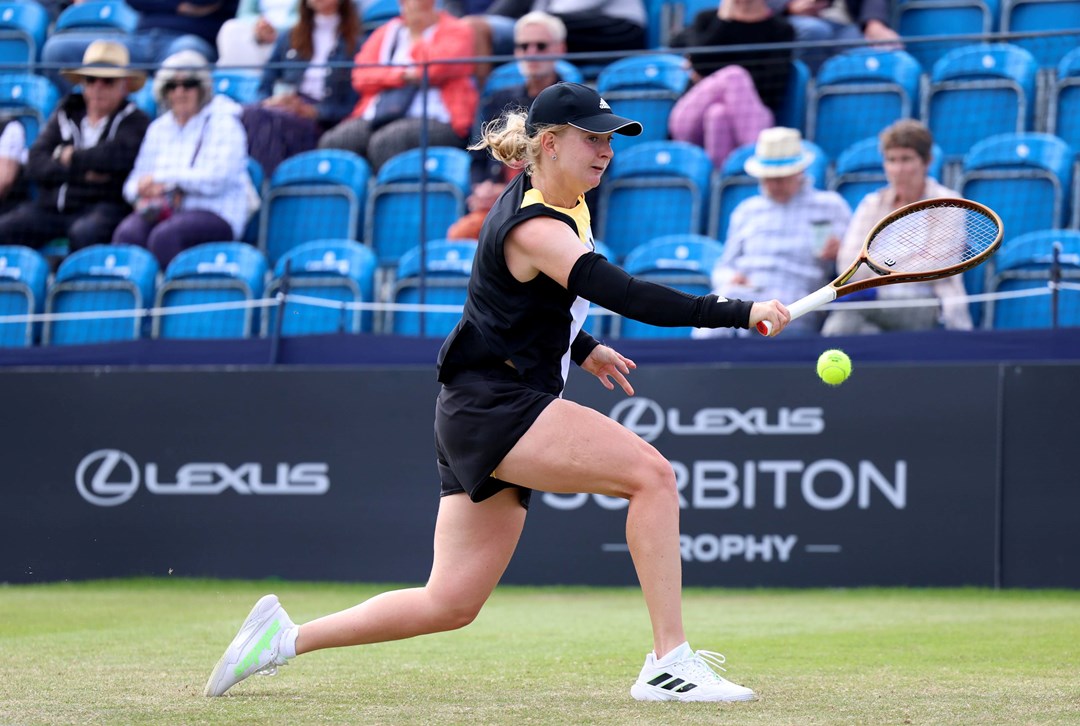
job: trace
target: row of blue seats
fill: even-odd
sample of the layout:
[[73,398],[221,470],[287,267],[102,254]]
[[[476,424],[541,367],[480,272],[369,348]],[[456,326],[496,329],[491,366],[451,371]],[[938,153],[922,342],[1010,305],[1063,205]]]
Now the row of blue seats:
[[[155,338],[240,338],[253,336],[375,332],[444,337],[458,320],[476,249],[475,241],[435,240],[403,257],[393,286],[382,299],[376,289],[375,258],[369,249],[352,240],[318,240],[295,249],[270,270],[262,253],[240,242],[210,243],[184,251],[160,274],[153,256],[138,247],[98,246],[75,253],[64,262],[50,282],[44,258],[26,247],[0,247],[0,317],[45,312],[44,323],[5,318],[0,324],[0,346],[27,346],[39,338],[46,345],[83,344],[136,339],[145,332]],[[983,325],[995,329],[1048,327],[1055,318],[1060,326],[1080,326],[1080,230],[1040,230],[1006,242],[996,256],[987,291],[1009,294],[988,302]],[[650,241],[628,255],[623,267],[632,274],[698,295],[711,291],[710,274],[723,249],[718,241],[700,235],[671,235]],[[687,337],[689,328],[662,329],[611,316],[593,316],[590,329],[595,335],[620,338]],[[1056,298],[1047,295],[1013,296],[1024,291],[1047,290],[1051,280],[1071,282]],[[374,302],[394,303],[380,319]],[[142,315],[151,305],[156,312],[147,326]],[[420,305],[449,306],[422,312]]]

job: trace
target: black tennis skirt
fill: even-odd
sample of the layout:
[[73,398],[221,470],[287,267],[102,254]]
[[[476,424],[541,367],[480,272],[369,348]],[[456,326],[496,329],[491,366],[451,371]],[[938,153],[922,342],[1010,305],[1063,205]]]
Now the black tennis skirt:
[[442,496],[465,492],[475,502],[483,501],[503,489],[512,487],[519,488],[522,506],[528,508],[532,490],[491,477],[493,471],[549,404],[558,397],[552,394],[534,389],[522,383],[516,371],[504,364],[498,364],[491,369],[479,371],[460,371],[443,385],[436,403],[435,426],[435,441]]

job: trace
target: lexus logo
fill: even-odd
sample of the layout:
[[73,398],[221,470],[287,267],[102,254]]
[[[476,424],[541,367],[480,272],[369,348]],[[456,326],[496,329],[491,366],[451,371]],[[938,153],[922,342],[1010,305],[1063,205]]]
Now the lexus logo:
[[89,502],[99,506],[115,506],[126,502],[134,495],[140,484],[140,473],[137,464],[129,454],[113,449],[102,449],[92,452],[83,458],[76,471],[76,486],[81,496]]
[[651,442],[657,439],[664,429],[665,419],[665,413],[662,407],[653,400],[645,398],[631,398],[625,399],[614,406],[608,416],[647,442]]

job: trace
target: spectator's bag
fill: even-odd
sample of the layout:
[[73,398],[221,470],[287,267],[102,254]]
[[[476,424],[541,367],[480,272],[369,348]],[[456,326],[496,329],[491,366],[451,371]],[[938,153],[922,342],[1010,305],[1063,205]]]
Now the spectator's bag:
[[418,85],[406,85],[399,88],[393,88],[380,91],[374,101],[374,113],[369,122],[370,130],[374,131],[391,122],[405,117],[418,91]]

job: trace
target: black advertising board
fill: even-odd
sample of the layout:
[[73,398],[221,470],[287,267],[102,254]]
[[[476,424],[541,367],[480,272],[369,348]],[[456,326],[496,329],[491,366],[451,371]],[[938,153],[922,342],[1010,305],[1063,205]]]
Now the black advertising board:
[[[1062,521],[1080,509],[1080,491],[1069,458],[1078,401],[1077,366],[857,364],[856,374],[840,388],[826,388],[806,365],[646,365],[634,374],[637,397],[607,391],[581,372],[573,376],[566,396],[611,416],[656,445],[673,463],[679,484],[685,581],[687,585],[758,586],[965,585],[1080,586],[1076,529]],[[423,582],[429,570],[438,489],[432,450],[433,407],[437,388],[430,366],[394,369],[129,369],[3,371],[8,416],[0,442],[0,493],[6,525],[0,529],[0,581],[25,582],[145,575]],[[624,539],[625,502],[594,496],[537,496],[506,582],[628,585],[636,582]]]

